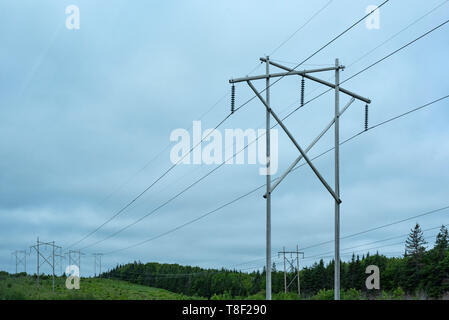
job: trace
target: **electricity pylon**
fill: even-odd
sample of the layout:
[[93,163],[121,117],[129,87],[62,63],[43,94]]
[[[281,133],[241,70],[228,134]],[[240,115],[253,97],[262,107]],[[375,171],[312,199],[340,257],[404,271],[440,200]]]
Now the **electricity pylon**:
[[69,250],[66,254],[68,255],[68,259],[69,265],[74,265],[78,266],[78,268],[80,276],[81,278],[81,255],[85,255],[79,250]]
[[16,275],[18,272],[19,266],[22,265],[24,269],[25,274],[26,272],[26,257],[27,253],[26,250],[17,250],[12,253],[12,254],[15,258],[15,265],[16,263],[15,270]]
[[65,260],[65,256],[62,252],[62,247],[59,247],[58,250],[57,254],[54,256],[59,258],[59,262],[56,262],[57,266],[58,264],[60,268],[60,273],[62,277],[63,275],[63,262],[61,261]]
[[[284,292],[286,293],[288,292],[288,288],[292,285],[295,280],[297,280],[297,289],[299,297],[300,295],[300,273],[299,264],[300,254],[304,259],[304,253],[299,251],[299,247],[297,246],[295,251],[285,251],[285,246],[282,251],[278,253],[278,258],[281,253],[283,255],[284,269]],[[290,273],[296,272],[295,276],[290,280],[288,284],[287,283],[288,274],[287,273],[287,262],[289,265]],[[294,265],[296,261],[296,266]],[[290,257],[287,256],[290,254]]]
[[[40,257],[44,258],[43,259],[43,264],[47,263],[51,268],[52,270],[52,290],[54,293],[55,283],[55,249],[57,249],[61,248],[60,246],[56,246],[54,241],[50,242],[45,242],[39,241],[39,237],[38,236],[36,245],[29,248],[35,248],[37,259],[37,284],[39,287],[40,266],[41,268]],[[47,256],[45,256],[42,252],[42,247],[51,247],[51,255]]]
[[99,266],[99,275],[101,278],[101,259],[103,254],[101,253],[95,253],[93,254],[94,258],[94,272],[95,278],[97,274],[96,275],[97,266]]
[[[241,78],[228,80],[233,85],[232,92],[232,104],[231,111],[234,111],[234,106],[235,94],[234,83],[246,82],[265,107],[266,111],[266,141],[267,175],[266,192],[264,196],[266,199],[266,299],[271,301],[271,194],[279,184],[292,170],[301,159],[304,159],[308,165],[333,198],[335,205],[335,232],[335,259],[334,282],[334,296],[335,300],[340,300],[340,207],[341,201],[340,196],[339,173],[339,119],[342,114],[356,99],[364,102],[369,105],[372,101],[346,89],[340,87],[340,73],[344,68],[337,58],[333,67],[298,71],[292,69],[271,61],[268,56],[264,58],[260,58],[261,61],[266,63],[266,73],[258,76],[249,76]],[[300,145],[274,111],[270,102],[270,78],[278,78],[295,75],[301,77],[334,89],[335,93],[335,110],[331,122],[305,150]],[[271,186],[270,157],[270,117],[273,117],[299,151],[300,155],[280,178]],[[332,126],[334,124],[335,132],[335,185],[334,189],[330,186],[313,164],[307,155],[308,152],[315,144]],[[330,83],[309,74],[316,73],[325,72],[328,71],[335,71],[335,83]],[[265,100],[261,95],[261,93],[252,85],[252,81],[265,79]],[[352,97],[344,109],[340,111],[340,92]],[[281,73],[270,73],[270,65],[274,66],[285,71]],[[303,99],[304,91],[302,91],[301,104],[304,104]]]

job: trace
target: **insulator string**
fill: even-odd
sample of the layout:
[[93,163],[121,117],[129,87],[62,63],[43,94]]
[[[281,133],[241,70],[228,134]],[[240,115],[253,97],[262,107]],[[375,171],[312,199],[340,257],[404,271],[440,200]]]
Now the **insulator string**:
[[235,86],[233,83],[231,93],[231,113],[232,115],[235,111]]
[[302,77],[301,84],[301,107],[304,106],[305,89],[305,81],[304,77]]
[[365,131],[369,130],[368,129],[368,117],[369,113],[368,104],[366,104],[365,107]]

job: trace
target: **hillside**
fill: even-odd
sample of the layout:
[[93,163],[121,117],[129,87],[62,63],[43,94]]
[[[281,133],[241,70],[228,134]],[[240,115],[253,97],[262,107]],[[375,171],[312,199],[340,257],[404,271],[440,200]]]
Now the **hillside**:
[[[433,248],[428,248],[428,244],[423,239],[421,227],[417,223],[406,241],[404,250],[405,254],[400,257],[390,257],[377,253],[373,255],[368,254],[360,256],[353,254],[351,261],[341,261],[341,288],[343,293],[347,293],[352,298],[367,298],[372,299],[403,296],[416,298],[445,299],[449,298],[449,233],[446,227],[442,226],[436,238]],[[189,296],[199,296],[212,299],[217,298],[241,298],[254,297],[263,298],[263,292],[265,288],[265,271],[242,272],[237,270],[209,269],[171,264],[147,263],[136,262],[123,265],[118,265],[102,275],[107,278],[123,280],[138,284],[164,289]],[[327,265],[322,259],[311,266],[305,267],[300,271],[301,287],[301,298],[309,299],[333,297],[327,292],[333,290],[334,263],[332,259]],[[367,277],[366,268],[373,265],[380,269],[380,290],[367,290],[365,283]],[[272,274],[272,294],[283,294],[284,288],[284,273],[273,263]],[[289,288],[290,293],[297,292],[297,284],[294,280]],[[292,279],[296,274],[296,270],[289,270],[287,278]]]
[[65,288],[65,278],[60,277],[55,279],[55,293],[52,292],[52,282],[51,277],[45,276],[41,277],[40,286],[38,289],[35,277],[21,274],[17,276],[9,274],[5,272],[0,272],[0,300],[8,300],[12,299],[17,300],[84,300],[94,300],[98,299],[107,300],[173,300],[193,299],[185,295],[173,293],[163,289],[158,289],[150,287],[119,280],[92,278],[82,278],[80,284],[80,290],[69,290]]
[[[56,293],[51,292],[51,277],[41,275],[41,284],[38,289],[35,276],[28,276],[24,274],[12,275],[0,271],[0,299],[155,299],[159,300],[198,299],[264,299],[265,279],[265,270],[248,272],[222,269],[207,269],[176,264],[145,263],[137,262],[117,266],[102,274],[102,278],[81,278],[81,290],[69,290],[65,288],[65,278],[56,278]],[[401,257],[388,257],[379,253],[360,256],[353,254],[351,261],[341,261],[341,299],[449,299],[449,233],[445,226],[441,227],[433,247],[429,249],[423,238],[419,224],[416,224],[405,244],[405,254]],[[301,297],[297,293],[297,281],[291,281],[288,294],[284,294],[284,273],[273,264],[272,273],[272,283],[273,299],[332,299],[334,264],[332,260],[326,265],[322,259],[311,266],[305,267],[300,271],[301,287]],[[366,286],[367,266],[377,266],[380,273],[379,290],[369,290]],[[288,270],[288,279],[295,279],[296,269]]]

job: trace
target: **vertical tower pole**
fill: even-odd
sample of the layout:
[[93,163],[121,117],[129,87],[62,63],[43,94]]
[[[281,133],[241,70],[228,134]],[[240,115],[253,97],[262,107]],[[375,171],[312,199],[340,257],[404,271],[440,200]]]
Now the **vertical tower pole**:
[[40,255],[39,250],[39,237],[37,237],[37,251],[36,249],[37,253],[37,284],[39,287],[39,271],[40,273],[39,269],[40,265],[39,267],[39,253]]
[[[335,149],[335,192],[338,198],[340,198],[339,173],[339,90],[340,73],[339,64],[339,60],[336,58],[335,83]],[[337,201],[335,201],[335,250],[334,291],[334,300],[340,300],[340,203]]]
[[13,253],[15,257],[15,264],[16,262],[15,266],[16,264],[15,270],[15,274],[19,273],[18,272],[18,260],[17,251],[16,251]]
[[53,240],[52,245],[52,290],[54,293],[55,285],[55,243]]
[[[266,164],[267,168],[266,177],[266,220],[266,300],[272,300],[271,267],[271,183],[270,160],[270,111],[271,110],[267,109],[266,114]],[[266,101],[269,108],[270,108],[270,80],[268,76],[266,79]],[[269,58],[267,55],[266,60],[266,74],[269,75]]]
[[283,255],[284,271],[284,292],[287,293],[287,275],[286,264],[286,260],[285,253],[286,255],[285,248],[286,247],[283,247]]
[[300,277],[299,260],[299,248],[298,244],[296,248],[297,262],[297,278],[298,292],[298,296],[300,296]]
[[62,270],[63,268],[62,261],[63,257],[62,248],[60,248],[59,252],[60,268],[60,273],[62,277],[63,274]]

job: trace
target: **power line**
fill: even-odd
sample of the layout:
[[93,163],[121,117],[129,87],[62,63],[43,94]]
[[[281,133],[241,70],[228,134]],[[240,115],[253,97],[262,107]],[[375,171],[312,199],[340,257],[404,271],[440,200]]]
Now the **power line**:
[[361,70],[355,74],[344,80],[342,83],[344,83],[357,76],[361,73],[366,71],[381,62],[387,59],[398,52],[406,48],[412,44],[428,35],[434,31],[440,28],[445,25],[449,22],[449,19],[430,30],[418,37],[403,46],[389,54],[381,59],[380,59],[367,67]]
[[[145,272],[129,271],[125,274],[130,275],[142,276],[146,278],[178,278],[194,276],[203,274],[218,273],[222,271],[215,269],[208,269],[198,272],[166,274],[168,273],[158,274],[149,274]],[[344,248],[342,251],[347,251],[342,253],[342,255],[346,255],[353,254],[357,252],[368,251],[373,249],[377,249],[405,243],[403,241],[397,243],[373,247],[371,248],[354,251],[349,251],[356,248],[365,247],[373,244],[397,239],[405,237],[410,234],[403,234],[399,236],[396,236],[374,241],[351,247]],[[235,266],[238,266],[254,262],[260,261],[262,259],[256,259],[226,267],[223,269],[230,271],[235,270],[238,272],[242,272],[248,270],[256,269],[260,269],[264,267],[258,266],[259,265],[243,268],[235,269]],[[322,258],[331,258],[334,256],[329,256],[327,255],[334,252],[329,252],[309,256],[302,259],[306,260]],[[108,276],[105,278],[115,278],[123,280],[135,280],[135,276],[134,278],[126,277],[128,278],[120,277]],[[422,230],[424,232],[435,230],[441,228],[441,225],[439,226]],[[277,262],[281,261],[277,258],[273,258],[273,262]],[[449,224],[445,224],[447,225],[442,226],[449,226]]]
[[269,55],[270,56],[274,54],[276,52],[289,41],[300,31],[303,29],[315,18],[330,5],[333,1],[334,0],[329,0],[328,2],[317,11],[303,24],[296,30],[286,39],[277,46]]
[[[354,249],[368,246],[376,243],[388,241],[397,239],[405,237],[406,237],[410,234],[403,234],[401,235],[387,238],[379,240],[374,241],[360,245],[355,246],[342,249],[342,251],[345,251]],[[309,259],[319,257],[321,257],[325,255],[333,253],[333,251],[323,253],[307,257]],[[426,229],[421,231],[426,232],[441,228],[441,224],[440,226]],[[443,226],[448,226],[449,224],[447,224]],[[362,251],[364,250],[360,250],[358,251]],[[403,243],[403,242],[404,241],[400,242]],[[368,249],[363,249],[366,250]]]
[[408,29],[412,26],[416,24],[420,21],[434,12],[441,7],[449,2],[449,0],[446,0],[441,3],[423,15],[418,18],[396,33],[372,49],[367,52],[349,65],[348,68],[352,66],[362,60],[373,52],[387,43]]
[[[402,244],[406,241],[404,240],[400,242],[391,244],[372,247],[370,248],[353,251],[347,251],[357,248],[368,246],[372,244],[393,240],[400,238],[406,237],[410,234],[404,234],[400,235],[370,242],[364,244],[345,248],[341,250],[346,252],[342,252],[341,256],[352,254],[358,252],[368,251],[374,249],[378,249],[391,246]],[[326,252],[303,258],[303,260],[306,260],[322,258],[333,258],[334,256],[329,254],[333,254],[333,250],[328,252]],[[443,226],[447,227],[449,224],[444,224],[446,225],[441,225],[423,230],[421,231],[426,232],[438,229]],[[264,258],[259,258],[261,259],[256,259],[244,262],[237,265],[242,265],[262,260]],[[257,265],[255,266],[249,267],[242,269],[238,269],[241,270],[258,269],[263,268]],[[438,234],[434,234],[428,237],[434,237]]]
[[[155,160],[164,152],[170,147],[171,143],[169,143],[166,147],[162,149],[159,153],[148,162],[140,169],[129,179],[117,188],[102,200],[99,202],[103,202],[109,198],[119,190],[125,185],[129,183],[136,176],[144,170]],[[276,51],[283,45],[287,42],[298,32],[310,22],[323,10],[334,0],[330,0],[328,3],[317,12],[301,27],[297,30],[286,40],[273,51]],[[85,236],[80,240],[68,246],[69,248],[81,242],[100,229],[112,220],[123,211],[119,211],[116,216],[114,215],[108,220],[93,231]],[[219,99],[212,107],[207,110],[200,118],[201,119],[217,106],[228,94],[227,93]],[[259,68],[261,63],[259,63],[250,73],[254,72],[258,68]],[[249,101],[238,107],[237,110],[246,105]],[[141,195],[141,194],[137,196],[137,200]],[[146,190],[142,193],[144,193],[148,190]],[[126,208],[129,206],[125,206]]]
[[[293,69],[294,70],[295,70],[300,66],[309,60],[323,50],[352,29],[356,26],[361,22],[363,21],[374,12],[376,11],[390,1],[386,0],[370,12],[355,22],[350,26],[342,32],[336,36],[319,49],[309,56],[304,60],[296,65]],[[283,76],[278,79],[271,84],[272,85],[273,85],[278,82],[286,76]]]
[[[351,79],[372,67],[377,64],[383,61],[394,54],[405,48],[427,35],[439,28],[448,22],[448,20],[412,41],[402,47],[398,49],[381,59],[372,64],[366,68],[360,71],[349,78],[342,82],[343,83]],[[157,210],[164,206],[192,187],[197,183],[202,180],[220,167],[218,167],[213,170],[188,187],[166,202],[154,210]],[[323,92],[323,93],[312,99],[306,103],[313,101],[327,92]],[[300,108],[296,108],[296,109],[286,116],[283,120],[287,118],[292,114]],[[243,106],[251,100],[249,100],[237,109],[241,108]],[[148,214],[143,217],[146,217],[154,212],[154,211]],[[140,218],[136,223],[141,221],[144,219]],[[117,234],[122,231],[118,230],[120,231],[113,234],[113,236]],[[221,125],[226,119],[220,123],[217,127]],[[240,151],[242,151],[248,147],[249,143],[245,148]],[[326,45],[320,49],[319,51],[326,47]],[[128,228],[130,226],[126,226],[123,230]],[[328,46],[332,41],[327,44]],[[351,137],[349,140],[355,137]],[[101,242],[106,239],[99,241]],[[340,37],[343,33],[339,35]],[[391,119],[387,121],[392,121]],[[192,148],[190,151],[194,150]],[[440,99],[447,98],[445,97]],[[135,223],[132,223],[133,226]],[[429,103],[431,104],[435,102]],[[96,244],[100,242],[94,243]],[[388,1],[384,2],[385,3]],[[402,116],[404,115],[399,115]]]
[[[346,236],[341,238],[342,239],[346,239],[371,232],[374,231],[394,225],[408,221],[409,221],[416,218],[428,215],[442,211],[449,209],[449,206],[445,206],[437,209],[426,212],[404,219],[390,223],[366,230],[352,234]],[[326,244],[333,243],[333,240],[328,240],[330,241],[323,242],[303,248],[301,249],[304,250],[320,246]]]
[[[120,249],[109,252],[107,254],[115,253],[116,252],[125,250],[139,246],[143,244],[157,239],[161,237],[176,231],[182,228],[206,217],[248,196],[265,187],[265,183],[236,198],[220,206],[215,209],[204,214],[196,218],[176,227],[154,237],[145,240],[133,245]],[[378,127],[382,125],[416,111],[420,110],[425,107],[432,105],[449,97],[449,95],[445,95],[447,96],[442,97],[417,108],[415,108],[402,114],[389,119],[373,126],[369,127],[367,131],[362,131],[345,140],[339,144],[342,145],[352,140],[356,137],[370,130]],[[315,160],[333,150],[333,147],[324,152],[310,159]],[[295,171],[305,164],[301,164],[291,170]],[[301,248],[303,250],[311,247]],[[273,181],[277,180],[279,178],[275,178]],[[213,170],[219,169],[218,167]],[[212,171],[207,174],[213,173]]]
[[254,193],[265,186],[266,185],[263,185],[246,193],[210,211],[196,218],[178,226],[178,227],[169,230],[152,238],[145,240],[133,245],[106,253],[106,254],[110,254],[129,249],[139,246],[146,243],[157,239],[174,232],[189,225],[210,215],[246,197]]
[[[438,29],[444,25],[449,22],[449,20],[448,20],[443,23],[437,26],[411,41],[394,51],[387,55],[361,70],[351,76],[340,83],[341,84],[342,84],[350,80],[371,68],[376,65],[384,61],[388,58],[399,52],[414,43],[423,38],[434,31]],[[332,88],[324,91],[313,98],[306,102],[307,103],[311,102],[319,98],[329,92],[333,90]],[[288,118],[294,113],[299,110],[302,106],[299,106],[293,110],[282,119],[283,120],[287,119]],[[442,99],[446,98],[447,97],[443,97]]]
[[[264,184],[237,198],[197,218],[177,227],[166,232],[153,238],[148,239],[128,247],[124,249],[120,249],[120,251],[134,247],[148,242],[159,238],[165,235],[173,232],[180,229],[209,215],[249,195],[257,191],[265,186]],[[449,97],[449,94],[447,96],[437,99],[424,105],[387,120],[368,128],[368,130],[375,128],[381,125],[389,122],[426,107],[438,102]],[[347,139],[341,143],[341,145],[350,141],[361,134],[367,131],[362,131]],[[314,160],[333,150],[333,148],[331,148],[310,160]],[[219,168],[222,164],[206,174],[202,179],[209,175]],[[139,221],[143,220],[143,218],[155,212],[160,206],[148,214],[138,220]],[[292,172],[296,170],[304,164],[302,164],[292,169]],[[177,194],[175,197],[179,196],[181,193],[186,192],[184,190]],[[97,244],[106,240],[107,239],[104,239],[94,244]],[[165,206],[168,202],[166,202],[161,206]],[[192,185],[187,188],[193,187],[193,183]],[[124,228],[130,227],[131,225],[129,225]],[[132,225],[136,224],[136,220]],[[300,248],[303,250],[308,248]],[[118,232],[117,232],[112,235],[116,235]],[[119,232],[124,230],[122,228]],[[200,182],[199,180],[194,183]],[[173,196],[169,201],[174,198]],[[233,157],[236,155],[234,153]]]
[[[190,151],[182,157],[178,162],[174,164],[170,167],[158,178],[151,184],[139,194],[98,227],[89,233],[80,240],[73,243],[68,247],[71,247],[79,243],[89,237],[100,229],[105,225],[114,219],[128,208],[144,194],[149,190],[159,181],[164,177],[174,168],[199,145],[212,133],[212,131],[205,137],[203,137],[199,143],[190,149]],[[367,17],[384,5],[390,0],[386,0],[375,9],[358,20],[349,27],[329,41],[323,46],[293,68],[294,71],[298,67],[306,62],[314,56],[323,50],[342,36],[348,32],[352,29]],[[236,111],[244,107],[256,97],[256,95],[249,99],[234,110]],[[226,116],[214,129],[215,130],[223,124],[232,114],[232,113]],[[269,86],[270,87],[284,78],[280,77]],[[261,93],[265,91],[268,87],[261,92]],[[85,247],[90,247],[90,245]]]
[[[397,236],[385,239],[379,240],[348,248],[342,249],[343,251],[352,249],[365,246],[376,243],[381,242],[397,239],[409,235],[407,234],[403,235]],[[449,209],[449,205],[448,207],[442,208],[428,212],[424,214],[419,215],[408,218],[394,224],[407,221],[415,218],[424,216],[427,214],[435,213],[439,210],[440,211],[444,209]],[[328,252],[322,253],[315,255],[306,257],[305,259],[320,258],[327,257],[325,255],[333,253],[333,250]],[[300,250],[305,250],[320,246],[326,244],[334,243],[331,241],[323,242],[303,248],[300,248]],[[366,230],[361,232],[343,237],[341,239],[349,238],[353,236],[362,234],[367,233],[375,230]],[[244,262],[237,265],[243,265],[263,260],[265,258],[260,258]],[[437,227],[431,228],[422,231],[425,232],[437,229],[442,226]],[[389,226],[391,225],[386,225],[381,228]],[[449,224],[447,224],[443,226],[449,226]],[[330,257],[334,257],[332,254]],[[375,229],[380,229],[380,227]]]
[[[104,202],[109,199],[109,198],[120,190],[130,182],[138,175],[142,172],[152,163],[162,155],[172,144],[172,142],[170,142],[143,166],[132,175],[125,181],[118,186],[111,192],[106,196],[99,202],[100,204]],[[201,115],[199,116],[198,120],[202,119],[222,102],[228,95],[229,97],[229,93],[228,92],[221,97],[207,110]],[[191,130],[194,128],[192,127],[189,129]],[[70,247],[74,245],[74,244],[70,246],[68,247]],[[82,240],[78,241],[81,242]]]
[[[251,145],[257,141],[261,137],[258,137],[252,141],[240,150],[234,153],[232,156],[225,160],[216,167],[211,170],[204,175],[182,190],[148,213],[136,220],[123,227],[115,232],[104,238],[82,248],[82,250],[98,244],[103,242],[109,239],[131,227],[148,217],[167,205],[174,200],[192,188],[197,184],[206,178],[226,164],[229,160],[233,159],[236,155],[245,150]],[[272,128],[276,127],[275,124]],[[306,102],[302,107],[306,105]]]
[[[272,58],[270,55],[270,61],[277,62],[281,63],[286,64],[296,65],[297,62],[288,61],[279,59]],[[304,62],[303,66],[321,67],[332,67],[336,64],[305,64]]]
[[370,129],[372,129],[385,124],[389,122],[393,121],[397,119],[405,116],[409,114],[417,111],[424,108],[429,106],[440,101],[448,98],[449,96],[449,95],[447,95],[440,98],[421,106],[413,109],[411,110],[394,117],[381,122],[375,125],[370,127]]
[[[352,29],[369,16],[374,12],[379,9],[391,0],[386,0],[378,6],[373,10],[355,22],[339,34],[333,38],[313,53],[296,65],[292,70],[292,72],[309,60],[322,51]],[[260,91],[260,95],[264,92],[269,88],[280,81],[286,76],[290,74],[288,73],[274,81],[267,87]],[[255,99],[258,96],[254,95],[235,110],[238,110],[243,107],[251,101]]]
[[[270,56],[274,54],[277,51],[289,41],[300,31],[304,28],[315,18],[326,8],[333,2],[333,0],[329,0],[327,3],[316,12],[303,24],[297,29],[285,40],[276,47],[270,54]],[[262,62],[260,62],[247,74],[250,75],[260,68]]]
[[[69,248],[79,243],[89,237],[115,218],[122,213],[147,192],[149,190],[158,182],[163,178],[180,163],[184,160],[183,159],[190,155],[192,151],[202,143],[213,131],[210,131],[206,136],[202,138],[200,142],[199,142],[189,150],[189,152],[184,155],[175,163],[171,166],[161,175],[155,180],[152,183],[129,202],[108,219],[95,229],[89,233],[80,240],[68,246]],[[215,130],[219,128],[232,114],[228,114],[225,118],[218,123],[213,130]]]
[[[370,247],[372,248],[363,249],[355,251],[349,251],[345,253],[342,254],[347,255],[353,254],[357,252],[368,252],[371,250],[375,249],[379,249],[387,247],[395,246],[400,245],[405,243],[405,240],[402,241],[390,244],[380,246]],[[334,256],[328,255],[327,256],[323,256],[313,257],[304,258],[305,261],[305,259],[316,258],[331,258]],[[435,236],[438,234],[435,234],[431,236]]]
[[[379,48],[383,46],[390,41],[406,30],[434,12],[441,7],[446,4],[449,0],[445,0],[445,1],[435,7],[421,16],[393,35],[379,44],[378,45],[361,56],[347,66],[346,65],[346,69],[349,68],[363,59]],[[317,86],[316,88],[309,92],[309,94],[310,94],[316,91],[321,86]],[[295,63],[289,62],[283,62],[293,64]],[[276,60],[272,59],[270,59],[274,61]],[[282,61],[278,61],[281,62],[282,64]],[[326,93],[328,92],[327,90]]]

